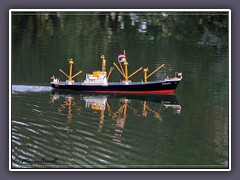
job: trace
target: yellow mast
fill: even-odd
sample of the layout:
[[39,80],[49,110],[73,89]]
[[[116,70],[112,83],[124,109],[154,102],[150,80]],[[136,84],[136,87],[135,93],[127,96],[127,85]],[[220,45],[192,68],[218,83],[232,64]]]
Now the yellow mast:
[[106,63],[105,56],[103,55],[101,55],[102,61],[102,72],[106,72]]
[[144,68],[146,69],[143,69],[144,73],[144,82],[147,83],[147,76],[148,68]]
[[[101,57],[102,59],[102,72],[105,72],[106,74],[106,62],[105,57],[102,53]],[[106,78],[108,80],[114,68],[115,67],[111,67]]]
[[125,61],[124,61],[125,75],[125,82],[128,82],[128,64],[126,56],[126,53],[124,49]]
[[72,67],[74,63],[72,59],[70,57],[69,64],[70,65],[69,72],[69,82],[73,81],[72,80]]
[[72,76],[72,67],[74,63],[73,59],[71,57],[69,60],[69,75],[66,74],[63,70],[59,69],[59,71],[65,75],[65,76],[69,78],[68,79],[69,83],[71,83],[73,78],[80,74],[81,73],[83,72],[81,70],[76,73],[76,74]]

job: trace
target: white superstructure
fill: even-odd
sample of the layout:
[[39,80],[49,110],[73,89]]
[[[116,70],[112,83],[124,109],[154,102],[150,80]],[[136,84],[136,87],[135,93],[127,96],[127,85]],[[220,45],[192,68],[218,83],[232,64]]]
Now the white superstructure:
[[91,74],[86,74],[86,78],[83,82],[82,84],[85,85],[108,85],[107,77],[106,74],[107,74],[106,71],[95,71]]

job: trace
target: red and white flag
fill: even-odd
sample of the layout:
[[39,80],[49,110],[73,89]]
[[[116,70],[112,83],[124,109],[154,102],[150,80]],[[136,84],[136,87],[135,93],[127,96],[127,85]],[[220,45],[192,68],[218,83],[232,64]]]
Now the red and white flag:
[[124,62],[126,57],[125,54],[120,54],[119,56],[118,54],[118,59],[120,59],[120,62]]

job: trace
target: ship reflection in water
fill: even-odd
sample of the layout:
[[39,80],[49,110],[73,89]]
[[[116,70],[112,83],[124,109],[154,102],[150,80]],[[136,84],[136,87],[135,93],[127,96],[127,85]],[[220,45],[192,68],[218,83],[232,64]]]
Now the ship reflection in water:
[[[60,113],[65,110],[67,110],[67,117],[66,128],[72,128],[73,115],[80,114],[87,109],[93,110],[93,112],[99,112],[99,122],[97,131],[101,132],[104,125],[104,121],[108,120],[110,118],[115,123],[115,127],[114,132],[113,141],[121,142],[121,138],[127,119],[127,115],[132,115],[137,117],[147,118],[150,114],[157,120],[163,123],[163,119],[160,111],[163,109],[172,108],[174,115],[180,115],[181,111],[181,107],[179,104],[175,95],[125,95],[127,96],[119,95],[110,95],[88,94],[71,94],[60,92],[55,92],[55,91],[51,93],[49,104],[58,104],[58,112]],[[132,101],[137,101],[133,104]],[[113,104],[109,103],[113,101]],[[152,104],[155,107],[151,107]]]

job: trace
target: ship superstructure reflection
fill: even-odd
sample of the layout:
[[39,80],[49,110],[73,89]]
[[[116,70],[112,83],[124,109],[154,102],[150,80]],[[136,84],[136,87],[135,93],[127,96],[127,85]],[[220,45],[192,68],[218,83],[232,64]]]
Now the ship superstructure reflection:
[[101,131],[102,128],[104,123],[104,119],[105,115],[104,112],[106,108],[107,101],[107,97],[105,96],[86,96],[88,95],[82,97],[82,98],[85,102],[85,108],[90,108],[96,111],[100,111],[99,125],[98,130],[99,131]]
[[179,104],[175,95],[139,95],[135,96],[131,95],[126,96],[114,95],[107,95],[85,94],[71,94],[56,92],[52,92],[50,99],[50,104],[58,104],[58,112],[61,113],[66,112],[67,117],[66,128],[72,128],[71,123],[75,120],[80,119],[78,118],[74,119],[74,115],[80,114],[87,109],[99,113],[99,122],[98,126],[97,131],[101,132],[104,126],[105,121],[111,121],[115,123],[115,126],[112,141],[121,142],[121,137],[123,133],[124,128],[126,124],[127,118],[128,115],[145,118],[147,118],[149,115],[155,119],[163,123],[163,118],[161,114],[161,110],[170,108],[173,109],[173,115],[180,115],[181,111],[181,107]]

